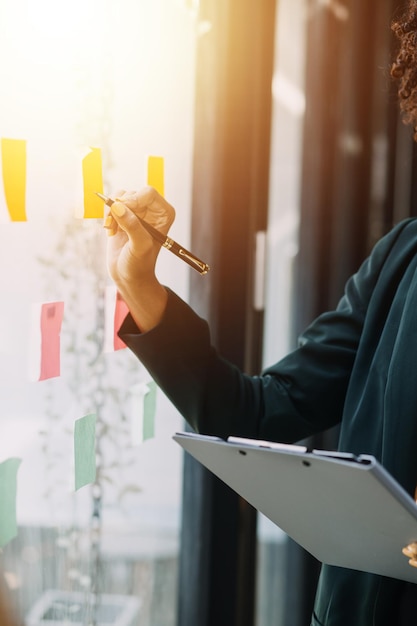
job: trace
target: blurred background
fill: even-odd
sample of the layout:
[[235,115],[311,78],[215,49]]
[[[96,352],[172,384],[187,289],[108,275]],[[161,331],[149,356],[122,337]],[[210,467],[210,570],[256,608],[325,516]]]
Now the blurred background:
[[[105,194],[146,185],[148,156],[163,157],[165,196],[178,212],[171,234],[212,266],[203,278],[162,250],[157,275],[210,321],[214,343],[224,355],[252,374],[290,351],[303,327],[323,310],[336,305],[347,277],[357,268],[377,239],[403,218],[417,214],[414,170],[416,155],[410,131],[399,118],[396,88],[388,73],[396,46],[389,25],[403,4],[398,0],[258,0],[74,0],[70,4],[49,0],[16,0],[0,3],[0,137],[26,141],[26,221],[10,221],[5,191],[0,184],[0,388],[0,462],[17,457],[16,536],[2,545],[0,563],[10,598],[27,626],[89,625],[148,626],[308,626],[319,564],[276,527],[181,451],[170,437],[186,424],[158,389],[153,437],[139,443],[135,434],[143,406],[143,386],[151,382],[146,371],[127,349],[105,351],[107,275],[102,219],[76,217],[82,204],[82,159],[91,147],[101,149]],[[30,378],[34,305],[64,301],[60,376],[38,381]],[[73,431],[75,419],[96,413],[96,482],[74,491]],[[335,448],[338,432],[330,431],[312,441],[315,447]]]

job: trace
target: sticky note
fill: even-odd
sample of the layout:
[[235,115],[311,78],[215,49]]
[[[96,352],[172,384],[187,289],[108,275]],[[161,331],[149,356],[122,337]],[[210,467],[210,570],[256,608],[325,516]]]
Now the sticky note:
[[104,337],[104,352],[111,352],[126,348],[126,344],[122,341],[118,335],[118,332],[128,312],[128,308],[115,286],[107,286],[105,294],[105,324]]
[[82,160],[83,189],[84,205],[84,218],[104,218],[104,205],[102,200],[94,192],[103,193],[103,174],[101,149],[97,148],[91,148],[91,150]]
[[148,389],[144,396],[143,417],[143,441],[154,437],[155,431],[155,417],[156,409],[157,387],[156,383],[152,381],[147,385]]
[[74,458],[75,480],[75,491],[86,485],[94,482],[96,477],[96,459],[95,454],[96,432],[96,414],[89,414],[76,420],[74,428]]
[[64,302],[53,302],[43,304],[41,308],[41,359],[40,376],[39,380],[43,380],[54,377],[60,376],[60,334],[62,325],[64,306]]
[[8,212],[12,221],[27,221],[26,212],[26,140],[1,138],[1,153],[4,196]]
[[164,197],[164,161],[163,157],[153,156],[148,156],[148,167],[147,184],[153,187]]
[[114,320],[114,341],[113,343],[115,351],[121,349],[126,348],[126,345],[120,338],[117,334],[125,318],[129,311],[127,306],[120,294],[117,291],[116,298]]
[[64,311],[64,303],[56,301],[33,306],[30,348],[30,379],[40,381],[60,376],[60,336]]
[[133,403],[132,420],[132,441],[135,446],[155,436],[155,421],[157,394],[157,384],[152,380],[151,382],[137,386],[132,392]]
[[10,458],[0,464],[0,547],[4,546],[17,535],[16,506],[17,480],[17,473],[22,459],[14,458]]

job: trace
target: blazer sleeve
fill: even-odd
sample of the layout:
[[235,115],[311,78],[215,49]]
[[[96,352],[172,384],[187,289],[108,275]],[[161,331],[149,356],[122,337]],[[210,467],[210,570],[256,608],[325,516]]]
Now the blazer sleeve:
[[355,275],[350,278],[337,308],[318,317],[300,337],[298,348],[258,376],[249,376],[221,357],[211,343],[208,324],[174,293],[168,289],[168,304],[162,321],[157,327],[142,335],[129,314],[119,332],[121,338],[140,360],[153,378],[195,431],[226,438],[230,435],[288,442],[294,442],[339,423],[342,417],[344,402],[369,302],[382,267],[406,224],[402,222],[380,241]]

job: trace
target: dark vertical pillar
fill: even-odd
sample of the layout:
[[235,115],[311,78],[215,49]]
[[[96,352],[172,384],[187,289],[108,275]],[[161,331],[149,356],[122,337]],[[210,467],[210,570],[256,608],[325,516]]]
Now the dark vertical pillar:
[[[252,274],[255,232],[266,229],[275,0],[267,0],[257,3],[247,0],[202,0],[200,4],[196,86],[194,179],[192,237],[193,250],[211,264],[211,272],[205,277],[191,275],[191,305],[210,322],[214,344],[223,355],[247,371],[259,371],[262,324],[262,313],[252,308],[253,278]],[[256,537],[256,513],[247,503],[186,455],[184,462],[184,487],[179,596],[179,626],[252,626],[254,617]]]
[[[380,236],[392,225],[393,185],[397,115],[395,94],[389,72],[393,42],[390,25],[397,2],[393,0],[381,4],[374,0],[364,3],[359,0],[350,0],[344,4],[333,3],[326,9],[322,7],[311,12],[307,27],[306,110],[304,134],[300,240],[295,308],[296,312],[295,335],[323,310],[336,304],[342,292],[345,281],[365,257],[376,236]],[[380,229],[374,225],[382,220]]]

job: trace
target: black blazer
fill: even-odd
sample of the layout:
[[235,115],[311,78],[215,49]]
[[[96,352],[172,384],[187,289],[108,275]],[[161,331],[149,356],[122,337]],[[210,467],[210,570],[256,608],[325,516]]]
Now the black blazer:
[[[248,376],[220,356],[211,344],[208,324],[170,291],[166,314],[158,327],[145,334],[140,334],[131,317],[127,316],[119,335],[142,362],[158,384],[196,431],[225,437],[232,435],[292,442],[341,423],[340,450],[374,455],[403,486],[412,495],[417,483],[417,219],[411,218],[400,223],[376,245],[369,257],[349,280],[336,310],[323,314],[311,324],[301,336],[298,348],[258,376]],[[323,566],[319,583],[312,624],[331,626],[393,626],[403,583],[395,580],[335,567]]]

